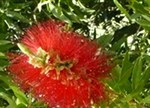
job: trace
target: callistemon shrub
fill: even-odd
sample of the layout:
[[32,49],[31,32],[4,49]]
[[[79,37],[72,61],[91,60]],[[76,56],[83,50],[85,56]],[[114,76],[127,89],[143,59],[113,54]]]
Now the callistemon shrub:
[[99,46],[94,42],[77,33],[71,31],[67,31],[64,23],[52,20],[42,22],[27,29],[22,37],[18,46],[22,52],[14,54],[15,58],[11,60],[11,64],[8,67],[10,74],[15,82],[26,92],[30,93],[37,99],[41,100],[46,103],[47,103],[49,108],[89,108],[93,105],[98,104],[105,100],[107,96],[106,96],[104,84],[102,84],[101,79],[104,78],[111,68],[109,64],[109,58]]

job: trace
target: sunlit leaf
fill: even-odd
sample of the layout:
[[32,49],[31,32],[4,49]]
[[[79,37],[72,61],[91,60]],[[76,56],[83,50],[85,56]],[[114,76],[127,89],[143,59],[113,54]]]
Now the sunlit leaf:
[[150,103],[150,95],[141,100],[141,103]]
[[5,40],[0,40],[0,45],[10,44],[12,42]]
[[132,79],[131,77],[132,83],[132,87],[133,89],[137,89],[138,85],[140,82],[140,80],[142,72],[142,60],[140,56],[135,62],[134,65],[132,73]]
[[1,97],[6,100],[9,104],[9,107],[15,108],[16,105],[14,99],[13,101],[12,97],[10,97],[4,89],[0,88],[0,97]]

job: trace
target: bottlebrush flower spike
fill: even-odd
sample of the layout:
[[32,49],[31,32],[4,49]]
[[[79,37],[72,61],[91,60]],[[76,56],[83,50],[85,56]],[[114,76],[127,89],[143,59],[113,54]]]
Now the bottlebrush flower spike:
[[92,104],[97,104],[105,99],[104,85],[98,80],[108,73],[111,68],[108,62],[108,58],[106,54],[100,50],[97,44],[76,33],[69,31],[65,31],[64,26],[65,24],[51,20],[49,21],[45,21],[33,26],[26,31],[22,37],[20,43],[18,43],[18,47],[21,49],[22,53],[18,54],[16,52],[15,57],[17,58],[12,59],[9,67],[8,65],[8,69],[14,80],[14,81],[18,83],[23,90],[27,92],[31,92],[36,98],[42,100],[48,104],[49,108],[90,108]]

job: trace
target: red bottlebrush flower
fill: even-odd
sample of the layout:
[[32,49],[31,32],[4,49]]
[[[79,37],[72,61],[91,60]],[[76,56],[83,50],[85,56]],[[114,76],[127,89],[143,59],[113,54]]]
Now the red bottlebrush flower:
[[51,20],[49,21],[43,22],[33,26],[26,31],[22,37],[21,41],[18,45],[22,52],[21,54],[16,54],[17,56],[12,60],[10,65],[8,69],[13,78],[20,86],[24,90],[31,93],[38,99],[42,100],[48,104],[50,108],[90,108],[92,104],[98,103],[105,99],[105,95],[104,86],[99,80],[101,78],[106,74],[107,74],[111,67],[108,63],[108,58],[106,54],[101,51],[97,44],[76,33],[67,31],[64,30],[64,24]]

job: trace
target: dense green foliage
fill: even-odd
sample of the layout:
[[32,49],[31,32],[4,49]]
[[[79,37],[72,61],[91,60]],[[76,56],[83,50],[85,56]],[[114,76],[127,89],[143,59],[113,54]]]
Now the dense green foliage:
[[113,70],[108,79],[104,81],[105,84],[108,88],[108,94],[110,99],[108,103],[101,105],[104,108],[108,106],[111,108],[135,108],[150,107],[150,38],[149,32],[150,30],[150,0],[84,0],[0,0],[0,108],[36,108],[37,106],[41,108],[45,108],[47,106],[42,103],[33,99],[30,95],[24,94],[11,80],[5,68],[9,63],[7,56],[7,52],[14,51],[18,50],[16,44],[20,36],[25,29],[31,25],[40,21],[45,20],[51,18],[63,21],[68,23],[68,27],[77,32],[83,34],[89,38],[95,40],[104,48],[105,48],[112,57],[114,66]]

